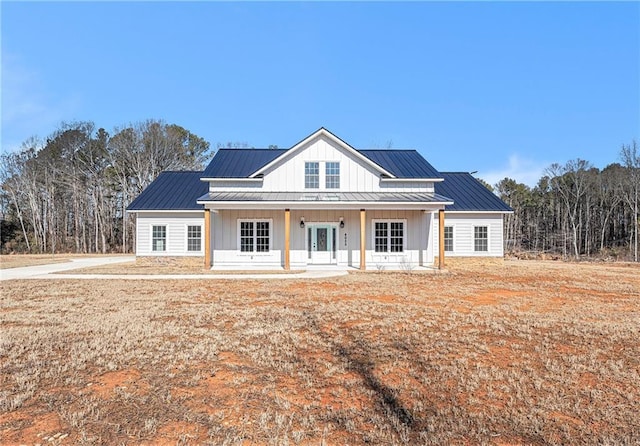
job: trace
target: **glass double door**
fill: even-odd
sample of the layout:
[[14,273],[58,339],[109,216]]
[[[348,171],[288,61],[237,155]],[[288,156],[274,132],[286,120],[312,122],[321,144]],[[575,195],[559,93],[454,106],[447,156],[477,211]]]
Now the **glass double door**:
[[337,263],[337,225],[331,224],[309,224],[307,227],[307,239],[308,263],[313,264],[333,264]]

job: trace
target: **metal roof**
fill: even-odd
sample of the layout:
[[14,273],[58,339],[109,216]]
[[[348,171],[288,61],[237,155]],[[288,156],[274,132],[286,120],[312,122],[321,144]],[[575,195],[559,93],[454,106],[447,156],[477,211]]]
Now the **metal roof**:
[[287,151],[286,149],[219,149],[203,173],[203,178],[246,178],[259,169]]
[[[246,178],[289,150],[283,149],[219,149],[203,173],[203,178]],[[415,150],[400,150],[387,149],[383,150],[356,150],[361,154],[377,165],[399,178],[421,178],[430,179],[441,178],[440,173],[423,157]]]
[[375,163],[379,165],[399,178],[415,178],[432,179],[441,178],[440,173],[422,156],[415,150],[401,150],[386,149],[382,150],[358,150],[358,152],[365,156]]
[[512,212],[513,210],[504,202],[470,174],[465,172],[440,172],[445,181],[434,184],[436,193],[449,197],[454,201],[453,205],[446,206],[446,211],[479,211]]
[[252,201],[261,202],[322,202],[326,203],[335,202],[397,202],[436,203],[451,202],[452,200],[447,197],[438,194],[420,193],[365,192],[209,192],[198,198],[198,201],[205,202],[248,202]]
[[246,177],[287,150],[279,149],[221,149],[205,171],[171,171],[162,173],[127,207],[128,211],[163,210],[202,210],[203,206],[196,201],[241,202],[298,202],[302,203],[359,202],[440,203],[454,201],[453,205],[446,205],[446,211],[512,212],[511,208],[469,173],[463,172],[438,172],[416,152],[411,150],[394,151],[390,150],[364,150],[359,152],[401,178],[444,178],[443,182],[434,182],[436,194],[420,193],[355,192],[224,192],[208,193],[209,184],[200,178],[239,178]]
[[209,186],[207,182],[203,182],[199,179],[203,176],[203,171],[167,171],[160,174],[127,208],[128,211],[163,210],[203,210],[203,206],[197,203],[197,199],[208,191]]

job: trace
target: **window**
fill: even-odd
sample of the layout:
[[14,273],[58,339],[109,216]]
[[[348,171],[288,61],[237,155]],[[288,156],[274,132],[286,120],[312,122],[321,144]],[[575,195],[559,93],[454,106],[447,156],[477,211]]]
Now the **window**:
[[325,182],[326,180],[326,189],[340,189],[340,162],[327,162],[325,167],[326,167],[325,171],[326,175]]
[[242,221],[240,224],[240,252],[254,252],[254,222],[246,221]]
[[269,252],[269,222],[264,221],[255,222],[256,228],[256,252]]
[[404,221],[374,221],[374,249],[376,253],[400,253],[404,251]]
[[403,222],[391,222],[390,225],[391,226],[390,241],[391,252],[403,252]]
[[319,162],[305,162],[305,189],[318,189],[320,184],[319,177]]
[[453,249],[454,243],[453,226],[445,226],[444,229],[444,250],[447,251],[451,252],[455,249]]
[[187,228],[187,251],[193,251],[197,252],[201,251],[202,242],[202,228],[200,225],[196,225],[192,226],[190,224]]
[[479,252],[484,252],[488,251],[488,226],[475,226],[474,229],[474,251]]
[[239,221],[239,244],[241,252],[270,252],[270,221],[251,221]]
[[388,252],[388,228],[387,230],[388,222],[375,222],[375,252]]
[[158,252],[162,252],[166,251],[166,226],[162,225],[152,225],[152,251]]

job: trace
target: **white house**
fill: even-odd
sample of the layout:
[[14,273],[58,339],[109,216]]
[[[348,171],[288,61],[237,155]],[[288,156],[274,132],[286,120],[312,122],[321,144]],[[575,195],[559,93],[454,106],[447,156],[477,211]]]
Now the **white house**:
[[204,267],[213,269],[306,268],[311,264],[366,269],[395,269],[442,265],[445,257],[503,257],[503,215],[512,210],[468,173],[439,173],[416,150],[357,150],[323,127],[288,149],[220,149],[203,172],[164,172],[127,209],[137,214],[136,256],[204,257]]

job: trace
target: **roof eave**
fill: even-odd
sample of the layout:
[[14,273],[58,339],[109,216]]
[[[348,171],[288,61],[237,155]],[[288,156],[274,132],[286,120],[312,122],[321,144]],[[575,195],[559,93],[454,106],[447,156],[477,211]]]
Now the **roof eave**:
[[252,178],[242,177],[204,177],[199,180],[206,182],[217,182],[230,181],[253,182],[259,182],[263,181],[263,177]]
[[514,212],[513,210],[509,211],[505,210],[449,210],[445,209],[445,213],[476,214],[513,214]]
[[199,212],[203,212],[205,208],[198,208],[196,209],[126,209],[127,214],[128,213],[151,212],[160,213],[160,212],[164,213],[177,213],[192,212],[190,213]]
[[381,178],[382,183],[383,182],[442,182],[445,180],[442,178],[402,178],[398,177],[396,178]]

